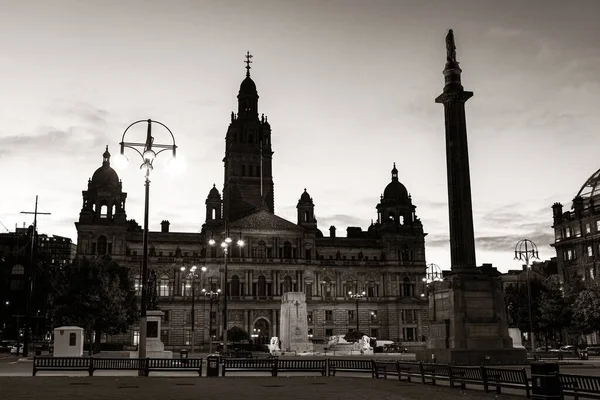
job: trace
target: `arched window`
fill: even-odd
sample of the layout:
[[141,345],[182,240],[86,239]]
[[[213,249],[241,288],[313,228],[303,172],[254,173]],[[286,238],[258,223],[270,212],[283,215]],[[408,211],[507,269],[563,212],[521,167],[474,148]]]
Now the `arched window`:
[[168,276],[163,274],[160,278],[159,285],[159,291],[158,295],[162,297],[168,297],[170,294],[170,281]]
[[399,224],[402,225],[404,224],[404,216],[400,215],[402,216],[399,216]]
[[414,294],[413,285],[409,278],[407,277],[406,276],[403,280],[403,291],[404,297],[410,297]]
[[266,257],[266,244],[263,240],[259,241],[257,246],[256,249],[256,258],[259,259],[265,259]]
[[329,277],[325,277],[321,283],[322,283],[322,296],[326,299],[330,299],[333,297],[332,292],[332,286],[331,281]]
[[104,236],[102,235],[98,237],[97,244],[97,250],[98,254],[102,255],[107,253],[107,238]]
[[230,288],[231,288],[230,293],[231,296],[237,297],[241,296],[240,291],[240,280],[238,276],[237,275],[233,275],[231,279]]
[[292,257],[292,247],[290,242],[289,241],[285,241],[284,243],[283,250],[283,258],[286,259],[291,259]]
[[257,280],[257,295],[262,297],[267,296],[267,286],[265,277],[262,275],[260,275]]
[[250,177],[254,176],[253,166],[251,165],[249,166],[248,167],[248,176],[250,176]]
[[410,247],[406,244],[404,244],[402,248],[401,256],[401,260],[404,261],[411,261],[411,252]]
[[211,220],[215,220],[216,218],[216,208],[212,208],[211,211]]
[[192,280],[186,278],[181,280],[181,294],[183,297],[187,297],[192,295]]
[[304,222],[309,222],[309,211],[305,211],[304,214]]
[[282,284],[282,289],[281,294],[288,293],[286,292],[291,292],[293,289],[293,285],[292,280],[290,276],[286,276]]
[[246,174],[246,169],[245,165],[241,165],[241,176],[245,176]]
[[101,206],[100,211],[100,218],[107,218],[108,214],[108,207],[105,201]]
[[111,216],[114,216],[116,212],[116,205],[113,204],[111,208]]
[[395,213],[393,212],[389,212],[388,219],[389,221],[394,222],[395,220]]

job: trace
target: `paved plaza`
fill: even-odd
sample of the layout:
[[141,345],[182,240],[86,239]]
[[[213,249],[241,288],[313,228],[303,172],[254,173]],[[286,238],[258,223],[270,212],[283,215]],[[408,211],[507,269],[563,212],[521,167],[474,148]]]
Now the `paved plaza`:
[[159,399],[196,400],[200,398],[222,399],[299,400],[346,400],[350,399],[383,400],[442,399],[446,400],[471,399],[477,400],[512,399],[517,397],[506,395],[487,394],[477,390],[462,390],[445,387],[406,383],[395,380],[384,380],[320,377],[278,377],[184,378],[151,377],[147,378],[131,377],[41,377],[0,377],[1,396],[2,400],[59,400],[72,399],[101,400],[112,399],[145,400]]

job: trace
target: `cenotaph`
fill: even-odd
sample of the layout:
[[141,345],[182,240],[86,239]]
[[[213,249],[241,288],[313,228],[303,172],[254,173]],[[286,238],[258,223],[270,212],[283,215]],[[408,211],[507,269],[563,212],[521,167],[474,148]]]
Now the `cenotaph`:
[[280,347],[282,352],[296,352],[300,353],[313,351],[313,345],[308,339],[307,314],[307,308],[304,292],[289,292],[283,294],[282,299],[280,321]]

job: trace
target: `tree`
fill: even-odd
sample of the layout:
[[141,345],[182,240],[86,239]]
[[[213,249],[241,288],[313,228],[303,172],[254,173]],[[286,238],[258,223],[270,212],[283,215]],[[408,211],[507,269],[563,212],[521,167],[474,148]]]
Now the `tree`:
[[50,302],[53,316],[54,326],[67,325],[78,325],[84,327],[87,333],[91,351],[92,332],[95,332],[96,352],[98,352],[102,333],[111,334],[125,333],[137,316],[137,303],[132,283],[129,278],[128,271],[109,259],[94,260],[78,259],[71,265],[55,270],[51,280],[51,288]]
[[227,330],[227,332],[228,340],[234,343],[236,342],[240,342],[248,339],[248,333],[240,327],[235,326]]
[[[505,291],[505,303],[507,306],[512,304],[515,321],[516,326],[523,332],[530,332],[529,313],[529,297],[526,282],[515,287],[510,285]],[[533,278],[530,283],[531,289],[531,313],[534,332],[540,332],[542,325],[540,315],[540,306],[542,295],[545,290],[543,283],[540,280]]]
[[600,287],[597,285],[590,285],[578,294],[574,302],[574,326],[579,333],[584,334],[589,334],[600,330]]
[[565,296],[563,286],[558,275],[553,275],[544,281],[545,290],[542,294],[540,304],[540,332],[544,334],[547,343],[549,338],[555,339],[558,332],[559,336],[563,330],[571,328],[573,319],[573,310],[571,305]]

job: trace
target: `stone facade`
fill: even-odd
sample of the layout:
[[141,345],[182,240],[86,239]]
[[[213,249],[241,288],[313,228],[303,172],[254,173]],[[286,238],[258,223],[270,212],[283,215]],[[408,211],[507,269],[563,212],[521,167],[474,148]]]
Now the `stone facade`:
[[[206,200],[206,220],[200,233],[171,232],[168,221],[163,221],[161,232],[149,232],[149,268],[157,271],[159,306],[165,313],[161,335],[166,348],[177,348],[191,343],[191,286],[195,284],[195,344],[205,347],[209,337],[209,326],[212,319],[213,336],[220,337],[222,328],[222,297],[212,303],[200,292],[228,288],[228,327],[237,326],[251,334],[260,328],[259,342],[268,343],[271,336],[279,336],[281,297],[285,292],[304,292],[306,297],[309,335],[316,344],[331,335],[344,334],[356,328],[356,317],[361,331],[381,339],[400,341],[406,346],[420,346],[428,333],[423,324],[427,319],[427,307],[421,295],[424,291],[422,279],[426,271],[424,232],[408,191],[398,179],[398,172],[394,164],[391,179],[376,206],[378,217],[366,230],[349,226],[346,237],[337,237],[335,227],[329,228],[330,236],[326,238],[318,228],[313,200],[305,189],[297,204],[298,218],[295,223],[274,215],[274,196],[271,166],[271,129],[266,117],[258,115],[258,97],[256,86],[248,74],[242,83],[238,97],[238,114],[232,113],[226,140],[223,199],[215,186],[211,189]],[[125,198],[121,182],[110,166],[108,149],[103,156],[103,164],[88,183],[88,190],[83,192],[83,205],[78,223],[78,257],[108,255],[129,268],[139,289],[142,254],[142,229],[136,222],[125,218]],[[192,281],[180,271],[181,267],[204,266],[207,270]],[[227,254],[227,277],[223,249],[209,244],[210,238],[220,243],[228,236],[233,240]],[[138,327],[134,326],[129,334],[108,339],[135,344]],[[359,302],[356,316],[356,301],[349,297],[349,291],[366,293]],[[243,239],[243,248],[236,244]]]

